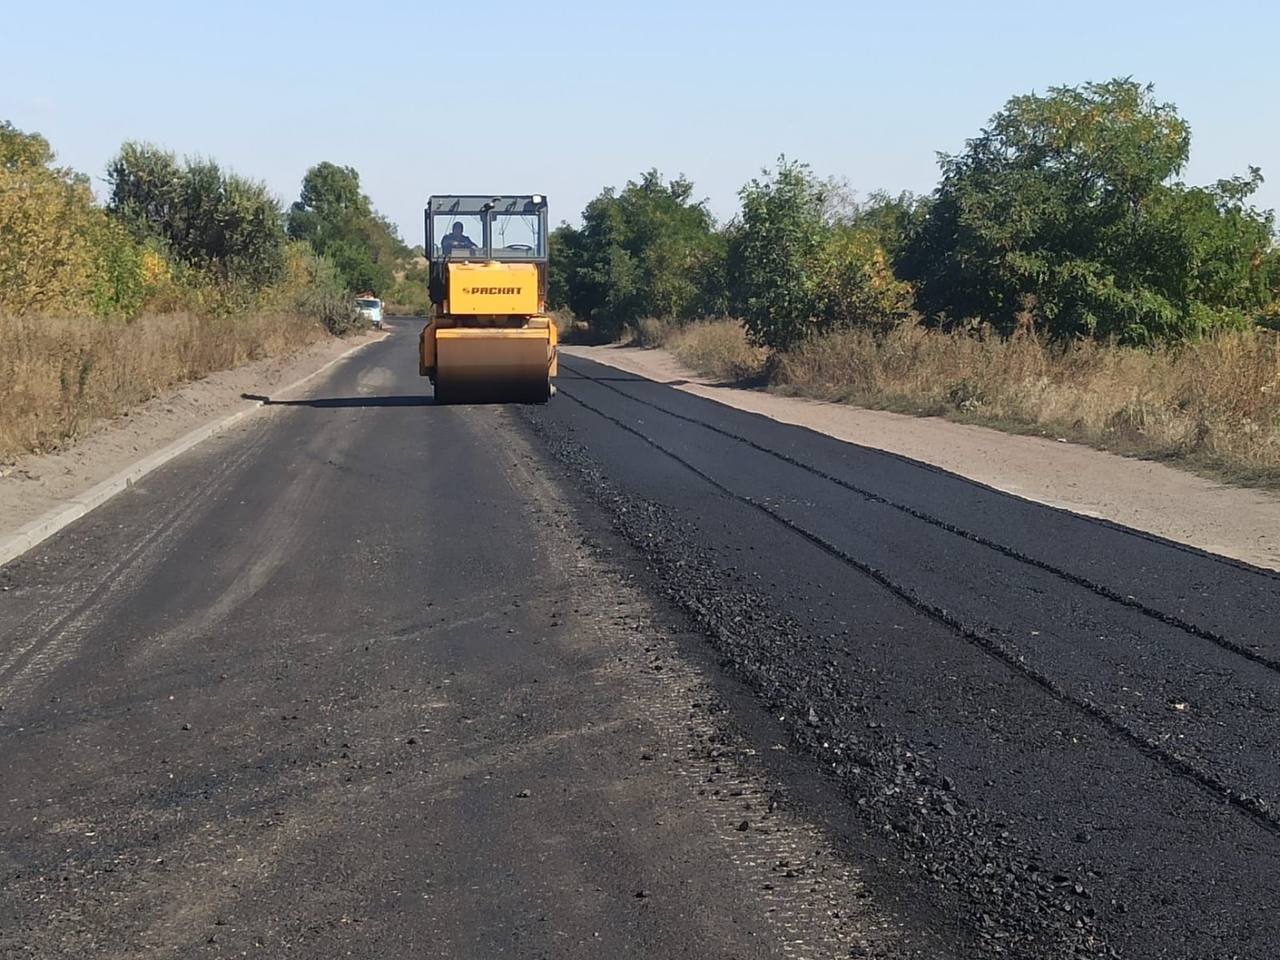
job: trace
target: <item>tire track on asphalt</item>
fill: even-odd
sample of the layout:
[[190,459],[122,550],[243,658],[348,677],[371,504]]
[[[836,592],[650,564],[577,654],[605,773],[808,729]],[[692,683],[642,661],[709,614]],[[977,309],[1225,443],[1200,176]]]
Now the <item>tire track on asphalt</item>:
[[725,496],[746,505],[877,583],[921,614],[947,627],[967,643],[1019,674],[1054,698],[1096,721],[1107,730],[1174,773],[1217,797],[1273,835],[1280,836],[1280,817],[1266,802],[1239,792],[1221,777],[1203,768],[1157,741],[1131,728],[1089,698],[1076,695],[1048,674],[1029,665],[1016,649],[996,638],[976,630],[942,607],[922,597],[878,568],[849,554],[838,546],[776,511],[766,503],[736,492],[697,466],[638,429],[565,390],[562,383],[559,394],[637,438],[680,465]]
[[94,624],[100,621],[113,597],[127,591],[130,572],[141,564],[158,562],[165,544],[173,539],[191,517],[205,507],[210,492],[257,454],[267,435],[265,431],[259,431],[258,435],[239,445],[232,456],[222,460],[204,476],[188,497],[161,517],[156,517],[133,547],[104,573],[96,575],[98,582],[76,603],[55,612],[43,606],[12,628],[13,647],[0,660],[0,702],[7,702],[26,686],[32,686],[72,655],[74,646]]

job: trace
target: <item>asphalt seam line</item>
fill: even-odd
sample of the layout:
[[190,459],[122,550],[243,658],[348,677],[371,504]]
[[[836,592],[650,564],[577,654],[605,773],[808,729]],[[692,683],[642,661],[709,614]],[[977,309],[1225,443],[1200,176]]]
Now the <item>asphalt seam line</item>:
[[[849,491],[871,502],[902,513],[926,524],[992,550],[1010,559],[1036,568],[1089,591],[1105,599],[1137,611],[1146,616],[1211,643],[1273,671],[1280,672],[1280,661],[1212,630],[1202,627],[1175,614],[1169,614],[1129,595],[982,535],[853,483],[795,457],[780,452],[744,436],[706,421],[671,410],[656,402],[634,395],[612,384],[566,365],[568,371],[636,403],[739,443]],[[1262,570],[1261,574],[1274,576],[1274,571]]]
[[[269,401],[257,400],[248,407],[194,430],[159,450],[154,452],[23,526],[13,534],[0,540],[0,567],[11,562],[126,489],[145,476],[201,443],[229,429],[267,405]],[[384,337],[355,345],[310,373],[277,392],[281,394],[290,393],[372,343],[381,342]]]
[[[948,477],[983,490],[1026,503],[1042,506],[1078,519],[1157,544],[1275,579],[1280,577],[1280,566],[1274,560],[1244,559],[1150,530],[1094,512],[1080,505],[1066,505],[1052,498],[1005,488],[968,475],[958,468],[939,465],[912,455],[840,436],[801,420],[787,420],[773,414],[737,405],[729,398],[696,391],[692,387],[714,390],[719,389],[716,384],[692,380],[682,384],[665,384],[684,394],[714,403],[725,408],[769,420],[780,425],[793,427],[899,461],[910,466]],[[663,383],[649,374],[614,365],[606,359],[562,351],[562,355],[608,367],[654,383]],[[752,388],[728,386],[728,390],[769,395]],[[978,425],[970,425],[1014,439],[1018,436]],[[828,402],[799,397],[778,397],[813,402]],[[874,408],[860,407],[851,404],[849,408],[874,412]],[[574,371],[580,378],[593,379],[589,375]],[[1248,491],[1248,486],[1233,489]]]
[[960,617],[922,596],[909,586],[899,583],[881,569],[852,555],[756,498],[736,492],[680,455],[666,448],[640,430],[568,393],[561,391],[568,399],[626,431],[682,466],[726,497],[749,506],[880,585],[920,614],[950,629],[964,641],[1041,688],[1054,698],[1094,719],[1105,729],[1136,746],[1139,752],[1250,817],[1258,825],[1274,834],[1280,833],[1280,817],[1265,800],[1239,792],[1218,774],[1202,767],[1176,750],[1117,719],[1086,693],[1077,693],[1031,664],[1011,646],[998,637],[966,625]]

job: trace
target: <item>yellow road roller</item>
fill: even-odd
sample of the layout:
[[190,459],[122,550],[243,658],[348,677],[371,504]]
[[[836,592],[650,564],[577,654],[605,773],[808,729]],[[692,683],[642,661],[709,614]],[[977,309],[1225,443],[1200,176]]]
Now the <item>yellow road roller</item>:
[[545,197],[536,194],[517,196],[431,196],[424,215],[432,315],[420,338],[420,373],[432,380],[436,402],[545,402],[554,392],[552,380],[557,374],[557,330],[546,310],[548,247],[548,217]]

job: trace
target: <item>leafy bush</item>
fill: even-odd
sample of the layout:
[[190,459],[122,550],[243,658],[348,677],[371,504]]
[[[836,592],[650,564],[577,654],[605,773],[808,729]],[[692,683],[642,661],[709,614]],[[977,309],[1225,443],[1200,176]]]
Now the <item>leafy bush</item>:
[[943,177],[926,219],[901,259],[906,278],[917,282],[919,307],[935,321],[950,326],[977,318],[1007,335],[1028,321],[1057,337],[1087,336],[1139,344],[1197,337],[1215,329],[1246,326],[1272,298],[1260,269],[1273,245],[1273,218],[1248,206],[1247,199],[1261,181],[1258,171],[1204,189],[1171,182],[1188,158],[1191,132],[1172,104],[1157,102],[1152,89],[1126,79],[1013,98],[961,155],[943,157]]
[[405,316],[415,316],[424,317],[430,315],[431,307],[425,280],[411,280],[407,278],[396,281],[383,298],[384,304],[389,313]]
[[260,184],[222,171],[211,161],[178,162],[172,154],[146,145],[126,143],[109,167],[111,194],[107,210],[96,205],[84,176],[53,166],[54,153],[43,137],[0,123],[0,311],[16,316],[31,315],[131,319],[145,308],[152,314],[183,313],[228,319],[259,311],[318,319],[329,332],[343,334],[361,325],[348,290],[336,266],[304,243],[287,244],[278,207]]
[[892,236],[897,221],[886,215],[887,203],[881,201],[864,209],[835,209],[825,186],[812,175],[807,166],[781,158],[777,169],[749,182],[740,193],[743,207],[741,222],[730,238],[727,274],[738,297],[737,308],[754,343],[785,351],[812,335],[847,326],[891,327],[912,311],[912,289],[895,276],[880,238]]
[[551,237],[550,306],[568,306],[603,336],[618,336],[625,325],[633,325],[642,317],[690,318],[704,309],[703,292],[699,279],[713,263],[723,259],[723,242],[715,233],[713,220],[703,201],[693,201],[693,184],[682,177],[664,183],[658,171],[650,170],[618,192],[608,187],[584,209],[582,229],[562,225]]
[[887,330],[908,318],[913,310],[914,292],[911,286],[896,277],[887,255],[873,232],[865,227],[838,227],[829,232],[814,264],[815,328],[820,332],[847,327],[864,326],[879,330]]
[[95,207],[89,218],[88,242],[92,250],[95,265],[91,295],[91,309],[95,315],[107,317],[113,316],[132,317],[140,310],[150,289],[146,267],[150,263],[154,275],[157,255],[136,242],[121,225],[108,217]]
[[304,177],[299,200],[292,204],[287,219],[289,237],[308,241],[317,252],[329,258],[335,265],[346,289],[353,292],[372,291],[385,298],[395,279],[394,274],[399,261],[409,256],[410,252],[389,222],[375,212],[368,197],[361,192],[359,175],[353,168],[323,162],[310,168]]
[[173,257],[210,274],[224,284],[258,290],[280,279],[284,266],[284,236],[280,209],[263,184],[223,171],[211,160],[188,160],[180,166],[173,154],[145,144],[126,143],[107,168],[111,192],[107,208],[139,242],[157,240]]
[[86,177],[52,166],[54,155],[47,142],[37,134],[25,134],[5,122],[0,125],[0,311],[15,313],[59,311],[104,316],[131,316],[139,309],[145,292],[140,247],[95,204]]
[[909,194],[894,198],[876,194],[868,204],[831,203],[825,188],[803,165],[781,160],[778,170],[744,186],[742,218],[717,231],[703,203],[692,202],[693,185],[682,178],[665,184],[655,170],[630,183],[619,193],[607,188],[584,210],[582,229],[563,225],[552,234],[549,301],[553,307],[569,306],[602,339],[616,338],[625,329],[641,332],[646,318],[683,322],[697,317],[741,315],[756,344],[784,349],[810,334],[844,324],[891,325],[911,310],[911,289],[895,277],[883,243],[898,243],[919,206]]
[[785,350],[814,332],[820,323],[817,286],[818,260],[828,237],[823,217],[825,193],[806,165],[781,158],[775,171],[765,171],[762,178],[754,178],[739,192],[742,203],[741,229],[736,232],[730,254],[730,275],[736,283],[741,315],[751,338],[759,344]]
[[288,315],[298,315],[315,318],[333,335],[343,336],[363,328],[364,322],[337,269],[328,259],[319,255],[305,242],[293,241],[285,248],[285,269],[282,281],[262,298],[262,310]]

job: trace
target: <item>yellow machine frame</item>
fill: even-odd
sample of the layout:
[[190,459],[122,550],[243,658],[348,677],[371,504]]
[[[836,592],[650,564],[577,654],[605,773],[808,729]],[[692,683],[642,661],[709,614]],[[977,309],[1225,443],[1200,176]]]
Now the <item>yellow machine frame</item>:
[[[420,373],[432,380],[437,402],[504,400],[543,402],[555,393],[551,380],[558,375],[556,326],[545,312],[547,273],[547,219],[545,199],[538,195],[498,197],[431,197],[426,214],[426,231],[433,316],[420,336]],[[458,216],[482,219],[483,243],[443,253],[443,238],[437,236],[436,221]],[[495,248],[493,222],[499,216],[535,218],[537,243]]]

